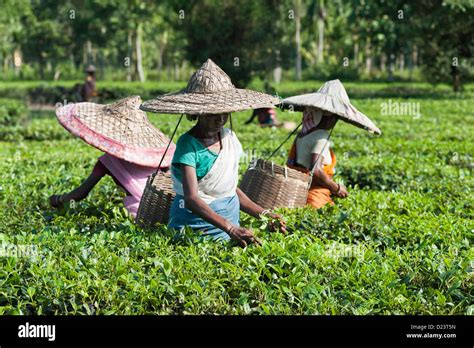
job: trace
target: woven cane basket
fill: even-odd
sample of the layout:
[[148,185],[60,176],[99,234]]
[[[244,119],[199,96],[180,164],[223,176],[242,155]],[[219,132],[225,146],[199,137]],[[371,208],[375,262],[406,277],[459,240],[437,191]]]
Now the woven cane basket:
[[139,206],[136,218],[137,225],[145,229],[147,229],[155,227],[157,223],[162,224],[167,224],[169,219],[169,213],[171,205],[175,196],[175,192],[173,190],[171,175],[170,171],[160,171],[155,175],[151,175],[148,180],[143,193]]
[[277,165],[272,162],[258,159],[249,166],[243,177],[240,188],[250,199],[266,209],[272,209],[280,207],[286,207],[290,208],[297,207],[302,207],[306,205],[308,192],[311,182],[311,176],[290,168]]

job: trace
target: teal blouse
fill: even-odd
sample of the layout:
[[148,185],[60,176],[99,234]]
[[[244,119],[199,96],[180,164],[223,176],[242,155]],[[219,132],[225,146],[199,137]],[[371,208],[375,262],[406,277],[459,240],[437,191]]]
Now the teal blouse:
[[196,170],[197,179],[199,180],[205,176],[211,169],[218,155],[204,146],[198,139],[186,132],[178,140],[172,161],[172,166],[171,170],[178,180],[182,182],[182,171],[178,164],[185,164],[194,167]]

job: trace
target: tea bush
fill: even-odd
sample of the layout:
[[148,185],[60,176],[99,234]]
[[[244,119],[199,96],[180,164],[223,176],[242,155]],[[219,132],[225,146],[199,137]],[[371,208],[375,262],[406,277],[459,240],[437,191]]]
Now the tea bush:
[[[376,137],[342,122],[338,123],[332,137],[337,158],[336,179],[349,187],[350,197],[322,209],[280,209],[287,221],[289,231],[287,235],[265,232],[263,223],[241,213],[242,224],[253,228],[263,243],[262,247],[251,246],[243,249],[226,244],[198,240],[190,230],[178,238],[162,227],[151,233],[140,230],[128,216],[122,204],[123,195],[109,178],[102,180],[86,200],[57,211],[48,206],[48,195],[69,191],[89,174],[100,152],[69,135],[55,120],[52,111],[49,117],[34,118],[28,129],[17,130],[23,136],[0,142],[0,240],[4,254],[11,248],[20,254],[0,257],[0,314],[364,314],[474,314],[473,284],[474,236],[472,189],[473,120],[472,95],[466,94],[448,98],[421,97],[404,100],[420,104],[421,117],[381,115],[382,98],[353,98],[354,104],[370,116],[383,131],[382,136]],[[250,112],[233,114],[234,127],[248,155],[253,149],[259,158],[268,156],[289,133],[283,129],[262,129],[244,123]],[[179,116],[148,114],[152,122],[169,135]],[[280,120],[298,122],[301,114],[278,111]],[[275,162],[283,164],[290,145],[289,141],[274,157]],[[190,128],[192,123],[186,120],[180,126],[179,135]],[[32,247],[31,257],[21,256],[22,247]],[[360,89],[378,88],[375,84],[363,84]],[[245,159],[240,166],[240,175],[246,170]]]
[[27,109],[25,104],[21,101],[14,99],[10,99],[0,98],[0,127],[9,126],[16,126],[24,124],[27,118]]

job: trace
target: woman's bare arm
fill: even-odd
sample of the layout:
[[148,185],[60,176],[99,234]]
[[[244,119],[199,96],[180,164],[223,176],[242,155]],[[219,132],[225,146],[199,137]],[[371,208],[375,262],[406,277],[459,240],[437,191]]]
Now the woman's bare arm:
[[[318,164],[313,174],[313,180],[316,180],[317,183],[323,187],[329,189],[331,192],[336,194],[341,197],[346,197],[348,194],[346,188],[342,185],[338,184],[329,177],[322,169]],[[314,154],[313,152],[311,159],[311,168],[314,168],[315,163],[319,163],[321,154]]]
[[[266,210],[256,203],[251,200],[240,188],[237,188],[236,191],[239,198],[240,204],[240,209],[246,213],[254,217],[254,218],[261,219],[261,214]],[[268,216],[274,220],[269,224],[269,228],[271,231],[275,231],[279,229],[282,232],[286,232],[286,224],[281,215],[274,213],[270,211],[266,211]]]
[[255,218],[259,218],[259,216],[264,210],[261,206],[252,201],[239,187],[236,191],[239,198],[240,204],[240,209],[244,212],[254,217]]

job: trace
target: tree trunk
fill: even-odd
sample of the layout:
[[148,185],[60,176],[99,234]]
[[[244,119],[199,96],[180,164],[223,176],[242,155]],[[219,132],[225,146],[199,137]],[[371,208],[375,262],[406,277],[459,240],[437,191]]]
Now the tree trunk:
[[411,81],[413,77],[413,73],[416,62],[416,47],[417,46],[413,45],[409,61],[409,78]]
[[405,69],[405,57],[404,53],[400,53],[399,58],[399,68],[400,72],[403,72]]
[[85,64],[91,64],[92,60],[92,44],[90,40],[87,40],[86,46],[87,52],[87,63]]
[[163,65],[163,52],[161,48],[158,48],[157,61],[157,69],[159,74],[161,73]]
[[82,66],[85,67],[87,66],[87,45],[85,42],[83,46],[82,62]]
[[182,65],[181,63],[180,74],[181,78],[187,79],[188,77],[187,71],[188,69],[187,61],[183,60]]
[[301,80],[301,72],[302,64],[301,59],[302,61],[301,54],[301,47],[300,32],[301,28],[300,17],[300,8],[301,4],[300,0],[297,0],[296,3],[295,15],[296,29],[295,37],[296,49],[296,78],[297,80]]
[[383,73],[384,72],[386,71],[386,67],[387,57],[385,53],[382,53],[380,57],[380,69]]
[[393,76],[394,64],[395,56],[392,52],[389,56],[388,65],[388,81],[393,81]]
[[21,69],[23,62],[23,58],[22,51],[18,48],[16,48],[13,53],[12,57],[14,65],[15,70],[15,74],[16,76],[20,76],[21,74]]
[[53,72],[52,71],[52,64],[50,60],[48,60],[46,64],[46,71],[49,73]]
[[74,56],[72,52],[70,52],[69,55],[69,61],[71,69],[71,71],[75,71],[76,68]]
[[174,68],[174,79],[172,80],[177,81],[178,81],[180,76],[179,75],[179,67],[178,63],[175,63]]
[[97,65],[97,60],[98,62],[97,55],[98,51],[96,47],[94,47],[94,49],[93,47],[91,51],[92,57],[92,64]]
[[359,46],[357,42],[355,42],[354,45],[354,63],[357,68],[359,64]]
[[418,64],[418,57],[419,57],[418,53],[418,49],[417,45],[414,45],[413,48],[413,64],[414,68],[416,68]]
[[281,66],[277,66],[273,71],[273,79],[275,84],[279,84],[281,82],[282,70]]
[[322,63],[323,61],[324,38],[324,24],[325,12],[324,1],[320,0],[320,4],[317,23],[318,23],[318,63]]
[[367,38],[366,41],[365,52],[365,56],[366,74],[371,75],[372,63],[371,49],[371,45],[370,38]]
[[168,62],[166,65],[167,76],[167,80],[170,80],[171,78],[171,68]]
[[127,58],[128,58],[127,73],[127,80],[128,82],[132,81],[131,61],[132,59],[133,50],[132,45],[132,34],[129,30],[127,38],[127,45],[129,54]]
[[40,79],[43,80],[44,80],[44,62],[41,58],[38,63],[39,65],[39,71]]
[[453,80],[453,91],[455,92],[459,92],[461,89],[462,88],[461,83],[461,79],[459,70],[457,66],[451,66],[451,72]]
[[158,38],[157,45],[158,50],[157,61],[157,68],[159,76],[159,78],[161,78],[164,62],[164,53],[165,53],[168,41],[168,32],[164,30]]
[[140,82],[144,82],[145,78],[142,61],[142,51],[141,47],[142,35],[142,26],[140,22],[136,27],[135,38],[135,51],[136,61],[135,59],[136,65],[136,71]]

